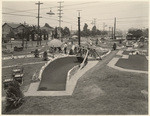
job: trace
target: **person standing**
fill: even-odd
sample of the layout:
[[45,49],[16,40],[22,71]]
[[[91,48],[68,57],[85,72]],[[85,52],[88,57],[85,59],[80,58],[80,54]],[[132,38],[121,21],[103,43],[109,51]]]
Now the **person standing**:
[[64,53],[67,54],[67,44],[65,42],[64,47]]
[[117,50],[116,49],[117,46],[115,42],[113,45],[113,50]]

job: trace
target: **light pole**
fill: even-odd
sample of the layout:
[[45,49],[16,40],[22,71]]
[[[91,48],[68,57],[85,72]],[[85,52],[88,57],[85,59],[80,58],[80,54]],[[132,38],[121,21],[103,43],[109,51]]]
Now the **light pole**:
[[[51,15],[55,15],[56,14],[52,12],[51,8],[50,7],[50,12],[46,13],[47,14],[51,16]],[[48,42],[48,31],[47,33],[47,40]],[[54,33],[50,34],[53,36],[52,34]],[[47,46],[47,42],[46,43]],[[52,36],[52,38],[53,38],[53,37]]]
[[83,11],[81,10],[77,10],[78,12],[78,44],[80,47],[80,11]]

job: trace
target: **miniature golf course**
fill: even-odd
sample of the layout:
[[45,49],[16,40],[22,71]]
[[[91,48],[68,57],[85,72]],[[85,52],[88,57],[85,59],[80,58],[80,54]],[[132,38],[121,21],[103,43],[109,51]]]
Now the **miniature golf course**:
[[129,55],[129,58],[127,59],[119,59],[117,63],[116,62],[116,66],[118,66],[122,68],[135,70],[148,71],[148,61],[144,55]]
[[67,74],[70,69],[79,64],[84,60],[78,60],[81,58],[77,57],[73,57],[73,56],[71,57],[66,57],[57,59],[50,63],[44,70],[42,74],[42,76],[41,81],[39,86],[38,91],[64,91],[66,87]]

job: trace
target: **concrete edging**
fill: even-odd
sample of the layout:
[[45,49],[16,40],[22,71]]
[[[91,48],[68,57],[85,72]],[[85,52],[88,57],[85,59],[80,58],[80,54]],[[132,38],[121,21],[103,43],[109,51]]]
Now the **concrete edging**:
[[[37,91],[38,85],[39,87],[40,82],[31,83],[29,88],[27,92],[26,91],[25,96],[65,96],[72,95],[73,92],[75,88],[77,82],[80,77],[84,74],[90,69],[94,67],[99,61],[95,60],[97,61],[89,61],[87,65],[82,69],[78,71],[78,72],[73,75],[71,79],[67,79],[69,78],[69,74],[67,75],[66,90],[64,91]],[[47,63],[43,66],[43,69],[51,62],[57,59],[58,58],[67,57],[71,57],[75,55],[67,55],[69,56],[65,56],[57,57],[53,59]],[[110,49],[107,53],[102,56],[102,58],[109,54],[111,52]],[[71,69],[70,69],[68,73],[72,72],[70,71],[73,70],[74,67]],[[40,75],[42,75],[42,71],[41,70]]]
[[113,58],[107,65],[112,68],[122,71],[131,72],[139,73],[143,73],[148,74],[148,71],[135,70],[122,68],[115,65],[118,61],[120,58]]
[[[70,75],[71,71],[75,68],[79,66],[77,65],[75,66],[71,69],[68,71],[67,78],[67,83],[68,83],[70,79]],[[102,55],[101,58],[102,58],[108,55],[111,51],[110,49],[106,54]],[[72,74],[72,76],[73,76],[73,75]]]

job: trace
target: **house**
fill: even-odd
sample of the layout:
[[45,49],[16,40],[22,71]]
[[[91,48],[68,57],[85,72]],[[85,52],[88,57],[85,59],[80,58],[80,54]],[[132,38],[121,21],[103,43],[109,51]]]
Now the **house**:
[[133,40],[134,39],[133,34],[129,33],[127,33],[126,38],[128,40]]
[[[18,33],[22,32],[25,27],[23,24],[7,23],[4,23],[2,26],[2,38],[5,39],[3,38],[7,39],[6,38],[8,39],[8,35],[11,33],[15,34],[14,35]],[[10,39],[10,38],[9,37],[9,39]]]
[[49,38],[50,37],[51,37],[53,33],[54,29],[54,28],[50,26],[49,26],[46,22],[44,26],[39,29],[44,30],[47,32]]

